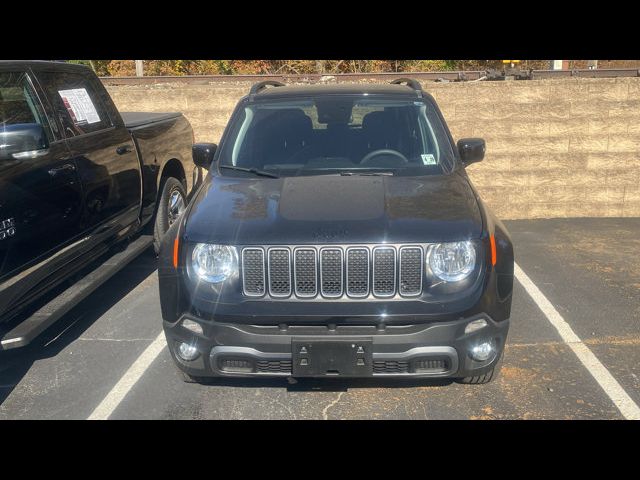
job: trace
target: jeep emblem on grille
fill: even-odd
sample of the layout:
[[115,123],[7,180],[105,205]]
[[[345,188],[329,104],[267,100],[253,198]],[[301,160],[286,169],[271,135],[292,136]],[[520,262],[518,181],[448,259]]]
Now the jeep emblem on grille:
[[348,235],[348,231],[346,229],[336,230],[329,230],[321,229],[313,232],[313,236],[314,240],[319,242],[326,243],[330,243],[336,240],[343,239]]

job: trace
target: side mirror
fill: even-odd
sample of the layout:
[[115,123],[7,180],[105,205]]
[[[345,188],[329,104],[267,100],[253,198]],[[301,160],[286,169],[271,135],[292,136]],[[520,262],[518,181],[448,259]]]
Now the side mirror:
[[480,138],[466,138],[458,141],[457,144],[458,149],[462,162],[465,166],[481,161],[484,157],[486,149],[485,141]]
[[34,123],[21,123],[19,124],[12,124],[0,125],[0,159],[4,160],[15,159],[33,158],[41,156],[48,152],[49,144],[44,128],[40,124]]
[[196,166],[201,167],[208,170],[210,167],[214,157],[217,147],[216,143],[195,143],[192,148],[192,152],[193,160]]

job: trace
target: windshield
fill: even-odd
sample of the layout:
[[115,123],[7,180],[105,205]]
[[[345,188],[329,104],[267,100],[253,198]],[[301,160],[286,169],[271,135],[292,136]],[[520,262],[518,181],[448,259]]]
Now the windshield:
[[351,174],[436,175],[447,173],[453,170],[455,160],[448,137],[433,105],[429,102],[412,99],[385,99],[362,96],[319,95],[313,98],[280,100],[246,104],[235,115],[220,153],[219,163],[224,175],[246,175],[248,169],[271,173],[278,176],[291,176],[329,174]]

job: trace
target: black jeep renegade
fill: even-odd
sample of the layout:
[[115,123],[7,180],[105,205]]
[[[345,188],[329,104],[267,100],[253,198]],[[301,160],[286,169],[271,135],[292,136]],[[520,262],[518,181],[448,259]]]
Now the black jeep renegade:
[[172,225],[161,247],[159,274],[162,315],[170,353],[187,379],[198,381],[211,376],[360,377],[450,377],[466,383],[490,382],[499,368],[509,326],[513,279],[513,247],[507,230],[482,201],[466,174],[465,167],[484,158],[484,140],[472,138],[454,142],[435,100],[413,80],[400,79],[386,85],[344,85],[286,86],[274,81],[254,85],[249,95],[240,100],[218,145],[202,143],[193,146],[194,163],[209,169],[209,174],[180,219]]

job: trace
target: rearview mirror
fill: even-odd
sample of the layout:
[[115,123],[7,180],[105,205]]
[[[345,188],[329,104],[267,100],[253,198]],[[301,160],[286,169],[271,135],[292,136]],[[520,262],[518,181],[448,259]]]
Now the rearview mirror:
[[195,143],[192,148],[192,152],[193,160],[196,166],[204,168],[208,170],[210,167],[214,157],[217,147],[216,143]]
[[482,138],[466,138],[458,141],[457,144],[458,149],[462,162],[465,166],[481,161],[484,157],[486,149],[485,142]]
[[10,124],[0,125],[0,159],[5,160],[12,159],[34,158],[48,153],[49,143],[43,127],[39,124],[35,123],[21,123],[19,124]]

